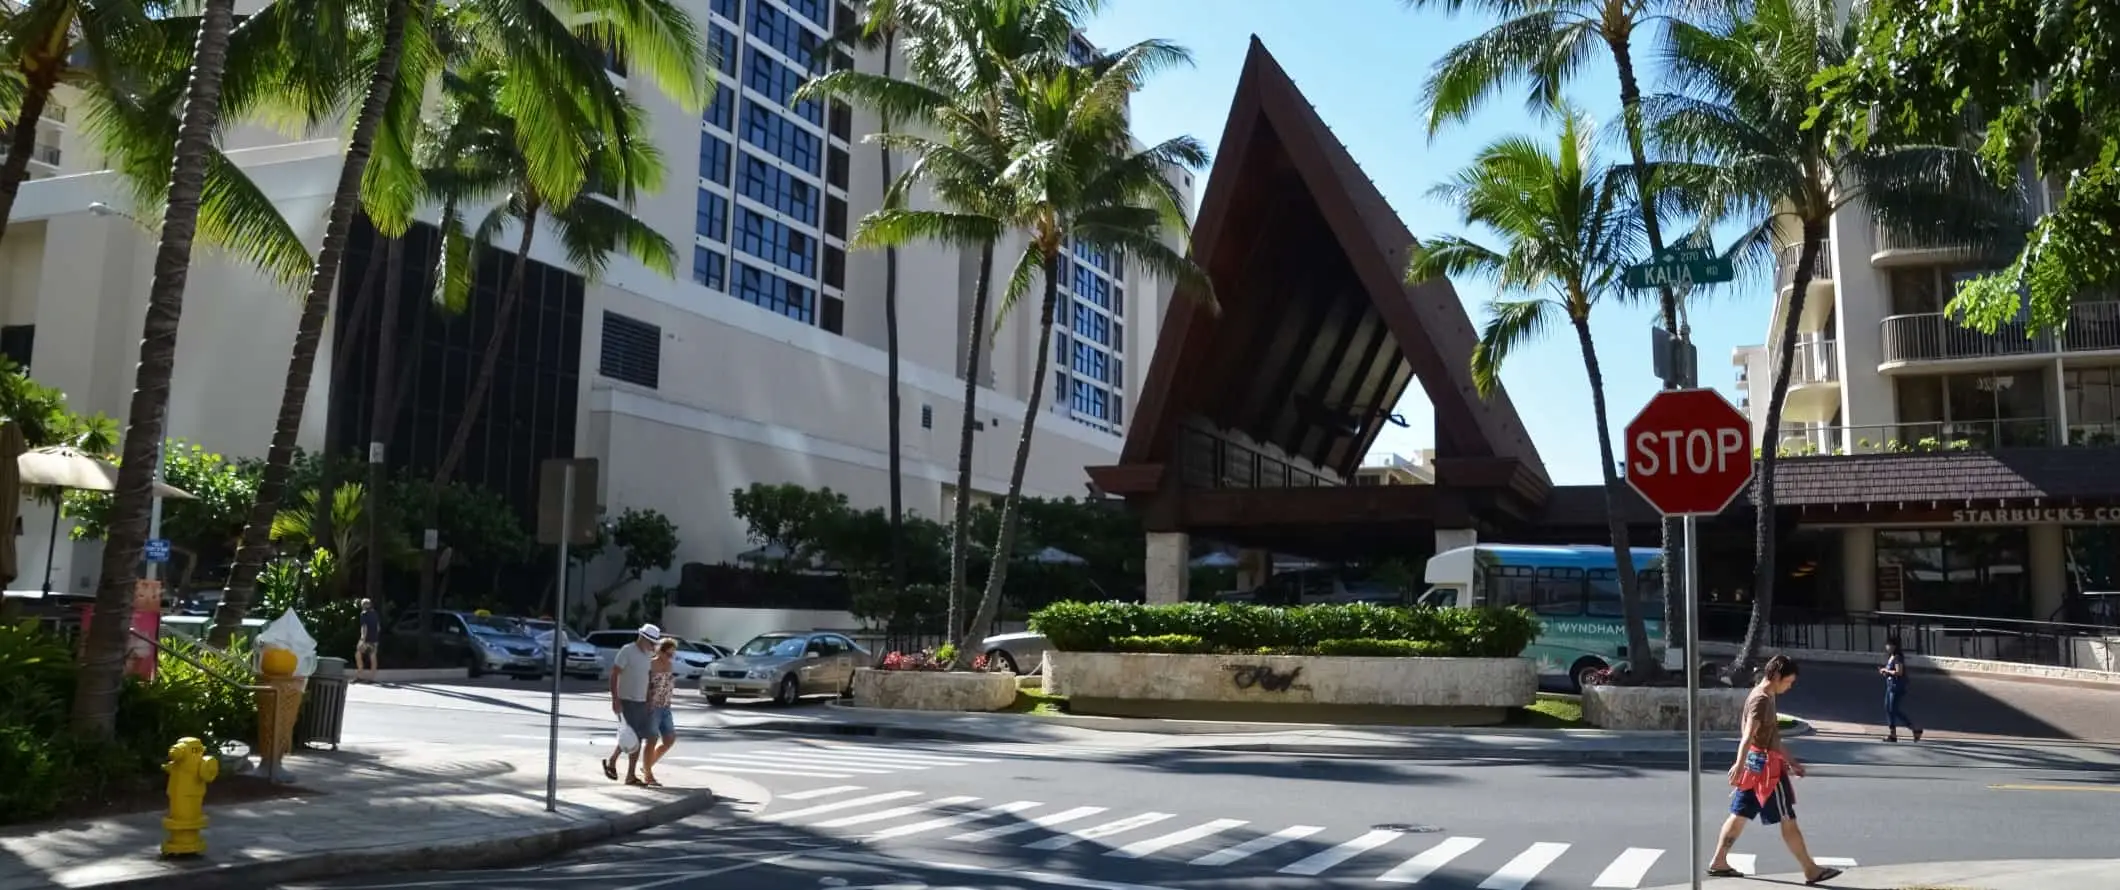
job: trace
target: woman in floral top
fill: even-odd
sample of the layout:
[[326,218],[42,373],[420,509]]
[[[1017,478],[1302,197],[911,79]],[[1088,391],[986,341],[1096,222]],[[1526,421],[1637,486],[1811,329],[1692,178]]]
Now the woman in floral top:
[[675,743],[675,726],[672,705],[675,690],[674,661],[677,645],[676,638],[665,636],[660,641],[650,667],[647,703],[654,713],[657,729],[656,739],[642,739],[645,752],[643,774],[644,785],[659,787],[659,783],[654,774],[654,766],[668,753]]

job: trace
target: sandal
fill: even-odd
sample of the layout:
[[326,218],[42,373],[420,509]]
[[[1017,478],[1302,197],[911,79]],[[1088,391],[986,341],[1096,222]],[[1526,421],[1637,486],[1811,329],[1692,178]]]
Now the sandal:
[[1805,885],[1810,886],[1815,886],[1842,876],[1845,870],[1828,867],[1823,869],[1818,876],[1806,880]]
[[654,787],[658,788],[664,786],[658,780],[652,777],[648,777],[643,780],[643,784],[647,787]]
[[625,780],[625,784],[629,786],[645,786],[646,783],[636,777],[630,776]]
[[620,779],[615,766],[615,758],[600,761],[603,772],[609,780],[616,781]]
[[1727,867],[1715,868],[1711,867],[1704,872],[1708,877],[1723,878],[1739,878],[1744,877],[1744,873],[1732,867]]

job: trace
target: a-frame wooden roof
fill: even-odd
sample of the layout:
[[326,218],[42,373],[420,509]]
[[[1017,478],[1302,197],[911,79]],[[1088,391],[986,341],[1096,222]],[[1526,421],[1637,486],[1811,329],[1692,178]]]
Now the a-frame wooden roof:
[[1392,408],[1416,379],[1434,408],[1439,478],[1511,487],[1540,499],[1551,481],[1506,391],[1479,398],[1468,368],[1476,331],[1448,281],[1404,282],[1404,269],[1416,239],[1257,37],[1253,37],[1194,231],[1193,254],[1215,283],[1220,316],[1181,293],[1168,310],[1122,455],[1122,465],[1096,475],[1171,462],[1187,419],[1198,418],[1347,479],[1374,442]]

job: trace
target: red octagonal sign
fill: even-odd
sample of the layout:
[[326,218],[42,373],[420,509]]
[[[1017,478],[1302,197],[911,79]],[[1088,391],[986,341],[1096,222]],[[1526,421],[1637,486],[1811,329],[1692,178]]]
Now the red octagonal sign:
[[1624,429],[1626,481],[1665,516],[1719,514],[1744,489],[1754,473],[1750,421],[1723,396],[1709,388],[1660,391]]

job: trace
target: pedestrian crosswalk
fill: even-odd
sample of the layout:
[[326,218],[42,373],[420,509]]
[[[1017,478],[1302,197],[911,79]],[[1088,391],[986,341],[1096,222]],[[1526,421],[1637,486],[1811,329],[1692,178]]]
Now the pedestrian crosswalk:
[[[779,795],[757,820],[845,837],[865,843],[902,840],[1012,848],[1033,853],[1071,852],[1229,871],[1404,886],[1443,881],[1449,886],[1475,886],[1480,890],[1537,890],[1587,887],[1593,890],[1628,890],[1645,886],[1660,864],[1664,881],[1683,880],[1685,852],[1631,846],[1615,851],[1561,841],[1512,842],[1477,837],[1428,835],[1398,827],[1380,826],[1338,837],[1324,826],[1297,825],[1275,828],[1233,818],[1194,820],[1170,812],[1129,813],[1091,805],[1076,806],[1028,800],[991,801],[967,795],[935,796],[912,790],[869,790],[857,784],[840,784]],[[1731,854],[1730,864],[1749,875],[1758,872],[1754,854]],[[1851,858],[1817,857],[1822,865],[1845,868],[1857,865]]]
[[1132,752],[1122,749],[1075,745],[984,743],[924,744],[917,747],[804,739],[744,746],[718,747],[707,753],[677,753],[670,759],[714,772],[743,776],[774,776],[809,779],[851,779],[1022,759],[1078,760],[1108,758]]

